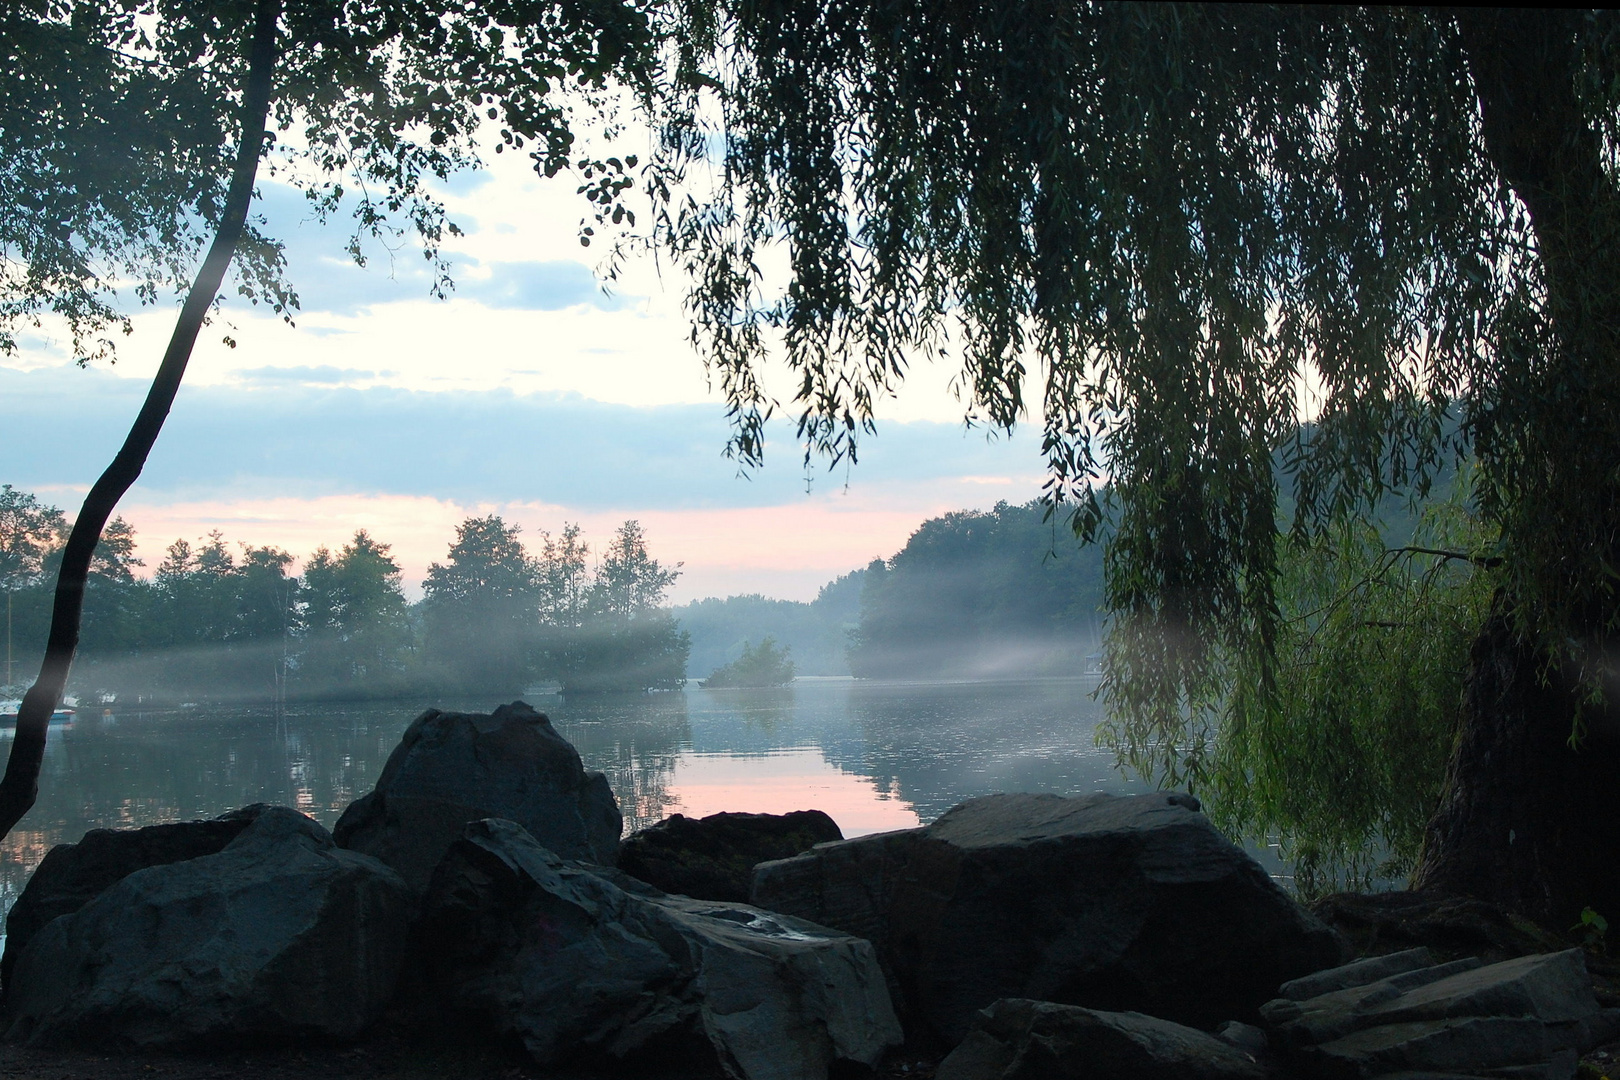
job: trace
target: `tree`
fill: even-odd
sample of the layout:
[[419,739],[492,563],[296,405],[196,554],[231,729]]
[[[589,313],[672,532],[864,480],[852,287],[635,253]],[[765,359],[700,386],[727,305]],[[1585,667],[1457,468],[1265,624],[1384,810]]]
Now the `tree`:
[[[1620,754],[1603,688],[1620,619],[1620,365],[1617,361],[1620,195],[1612,164],[1620,135],[1620,20],[1613,12],[1107,4],[908,5],[866,0],[799,3],[692,5],[684,112],[650,181],[660,238],[691,275],[695,334],[736,419],[732,452],[754,463],[773,407],[757,369],[775,340],[795,376],[799,431],[809,450],[852,459],[876,399],[899,383],[913,360],[958,346],[969,417],[1006,429],[1032,412],[1043,431],[1051,500],[1073,499],[1078,533],[1093,539],[1108,513],[1106,694],[1129,739],[1180,747],[1277,695],[1279,486],[1290,498],[1293,542],[1330,534],[1393,488],[1423,491],[1441,464],[1476,457],[1479,511],[1499,539],[1488,553],[1500,587],[1470,656],[1459,738],[1415,878],[1423,886],[1478,894],[1563,927],[1584,906],[1620,911],[1620,820],[1606,804]],[[673,182],[713,145],[725,156],[713,196],[695,199]],[[1227,695],[1221,656],[1252,655],[1253,693]],[[724,138],[705,138],[708,115],[720,115]]]
[[[67,320],[75,346],[121,317],[110,299],[121,276],[135,280],[138,299],[153,303],[166,286],[182,286],[193,255],[212,234],[147,398],[114,462],[91,487],[64,548],[41,675],[24,697],[0,793],[0,833],[8,832],[34,802],[50,715],[60,701],[77,646],[86,582],[97,541],[118,501],[138,477],[175,397],[195,342],[240,243],[247,249],[239,290],[284,312],[296,301],[280,276],[280,250],[248,226],[247,214],[270,123],[294,134],[287,178],[304,184],[317,211],[328,211],[343,199],[342,179],[359,181],[358,229],[380,236],[402,214],[433,257],[447,223],[422,181],[476,160],[476,133],[485,116],[503,121],[497,150],[528,148],[536,169],[549,177],[568,164],[573,142],[565,96],[591,104],[616,76],[642,82],[655,62],[645,13],[632,3],[601,0],[556,5],[528,0],[470,7],[450,0],[218,0],[177,6],[154,0],[107,5],[69,0],[25,0],[0,12],[0,199],[0,247],[8,271],[0,277],[0,352],[16,349],[13,327],[48,309]],[[623,186],[605,163],[585,170],[592,200],[611,202]]]
[[1101,596],[1101,561],[1093,551],[1074,551],[1037,502],[1022,507],[999,502],[991,512],[959,511],[925,521],[891,560],[868,569],[861,593],[860,621],[848,644],[851,672],[861,678],[956,676],[1014,672],[1051,674],[1074,670],[1096,646]]
[[752,688],[781,687],[791,683],[795,675],[795,667],[788,648],[778,648],[774,639],[767,634],[756,647],[751,643],[745,643],[742,653],[737,659],[714,670],[702,684],[706,689],[735,687]]
[[541,671],[558,680],[565,692],[637,691],[678,689],[684,684],[691,637],[679,628],[665,604],[667,592],[680,573],[678,567],[667,570],[647,552],[644,532],[634,520],[621,524],[594,574],[586,576],[587,546],[579,540],[578,526],[566,526],[559,541],[546,537],[540,567],[543,598],[540,649]]
[[14,593],[36,584],[43,574],[46,555],[57,545],[66,529],[65,519],[58,509],[39,502],[35,495],[15,490],[9,483],[0,487],[0,587],[6,595],[5,685],[9,688],[14,683],[13,626]]
[[445,681],[455,689],[477,691],[490,696],[522,694],[532,680],[540,606],[540,564],[527,553],[518,538],[520,527],[508,525],[497,515],[468,519],[459,525],[445,564],[432,563],[425,581],[422,605],[425,661],[434,669],[435,681]]
[[363,689],[379,696],[401,689],[411,637],[399,566],[390,555],[390,545],[375,542],[363,528],[335,557],[324,547],[317,549],[304,567],[302,596],[307,633],[299,679],[320,686],[323,693],[354,693]]

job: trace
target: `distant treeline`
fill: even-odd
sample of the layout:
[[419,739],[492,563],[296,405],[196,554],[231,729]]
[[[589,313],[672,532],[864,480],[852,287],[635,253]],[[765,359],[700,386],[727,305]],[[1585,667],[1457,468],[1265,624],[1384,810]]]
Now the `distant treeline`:
[[989,511],[961,511],[925,521],[899,553],[829,582],[812,603],[773,600],[757,595],[701,600],[676,608],[675,615],[692,636],[692,672],[699,676],[740,658],[745,647],[769,636],[788,648],[799,675],[853,675],[869,678],[968,678],[1014,675],[1082,673],[1101,636],[1102,564],[1099,546],[1081,547],[1063,524],[1046,520],[1044,504],[1036,501],[1016,506],[1001,502]]
[[[538,552],[526,550],[516,528],[493,516],[463,521],[444,562],[431,565],[419,603],[407,601],[390,547],[361,530],[337,552],[319,547],[294,576],[292,555],[277,548],[229,544],[218,531],[196,546],[177,539],[149,579],[135,575],[134,531],[120,518],[108,525],[86,591],[81,647],[71,686],[83,697],[194,699],[344,698],[455,694],[490,699],[515,696],[537,682],[555,681],[567,692],[680,688],[684,681],[689,642],[663,603],[677,573],[649,557],[640,525],[627,520],[594,562],[577,526],[567,525],[557,537],[542,534]],[[9,685],[32,678],[47,632],[55,565],[65,533],[62,514],[8,485],[0,489],[0,588],[6,592]]]

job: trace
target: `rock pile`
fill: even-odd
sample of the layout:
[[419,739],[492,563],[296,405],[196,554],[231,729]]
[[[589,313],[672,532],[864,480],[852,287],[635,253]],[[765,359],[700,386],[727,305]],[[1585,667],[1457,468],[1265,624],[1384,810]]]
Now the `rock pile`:
[[258,803],[211,820],[172,823],[127,830],[93,829],[79,843],[58,845],[46,854],[7,916],[4,954],[0,958],[0,984],[9,986],[16,961],[33,935],[58,916],[71,914],[135,871],[219,853],[268,807]]
[[1084,1077],[1088,1080],[1266,1080],[1269,1074],[1250,1054],[1204,1032],[1135,1012],[1110,1012],[1026,999],[1004,999],[980,1012],[964,1040],[940,1065],[935,1080],[1045,1080],[1052,1077]]
[[872,1068],[902,1038],[870,943],[756,908],[670,896],[612,870],[560,859],[511,822],[487,820],[469,826],[438,868],[424,906],[424,956],[441,1001],[507,1035],[517,1035],[542,1066],[572,1062],[633,1063],[655,1048],[663,1065],[673,1048],[692,1048],[733,1076],[750,1080],[823,1080],[837,1062]]
[[585,770],[577,750],[553,728],[547,716],[518,701],[485,715],[428,710],[412,723],[388,759],[373,791],[350,805],[332,831],[339,846],[375,856],[396,869],[418,893],[424,891],[435,867],[468,822],[494,817],[515,821],[551,850],[564,857],[612,865],[616,859],[623,820],[605,775]]
[[374,858],[338,849],[320,824],[286,807],[265,807],[218,853],[146,867],[124,877],[72,913],[63,914],[33,933],[15,961],[6,999],[8,1038],[36,1045],[173,1046],[303,1038],[312,1035],[350,1039],[379,1018],[393,993],[405,949],[410,893],[400,876]]
[[1430,1076],[1508,1076],[1565,1080],[1573,1076],[1578,1055],[1620,1036],[1620,1009],[1600,1009],[1580,950],[1531,955],[1484,966],[1475,958],[1437,964],[1425,947],[1346,965],[1282,985],[1279,997],[1261,1008],[1278,1048],[1308,1074],[1325,1080]]
[[876,945],[909,1035],[949,1048],[962,1041],[979,1010],[1002,998],[1028,998],[1116,1011],[1132,1010],[1195,1026],[1251,1018],[1282,982],[1342,961],[1340,940],[1283,891],[1250,857],[1219,834],[1187,795],[1061,797],[1021,794],[978,798],[956,807],[929,826],[819,846],[807,854],[757,867],[751,900],[757,905],[866,938]]
[[[1217,833],[1188,795],[994,796],[963,803],[928,827],[844,841],[822,813],[674,818],[619,845],[620,816],[611,791],[540,713],[518,702],[486,715],[428,711],[411,725],[372,792],[347,809],[334,835],[291,808],[256,806],[210,821],[92,834],[50,852],[11,912],[4,958],[5,1037],[38,1045],[181,1047],[356,1037],[390,1008],[474,1037],[510,1039],[544,1067],[617,1067],[627,1076],[684,1066],[743,1080],[815,1080],[876,1069],[904,1037],[913,1052],[945,1053],[938,1080],[1236,1080],[1508,1077],[1571,1080],[1576,1054],[1620,1036],[1620,1010],[1599,1008],[1579,951],[1441,964],[1424,948],[1340,966],[1344,942]],[[1412,903],[1389,901],[1404,922],[1415,926]]]
[[678,813],[627,838],[621,846],[617,864],[621,870],[664,891],[704,899],[746,903],[749,898],[754,868],[758,863],[796,856],[821,843],[843,840],[842,832],[832,818],[820,811],[806,810],[782,815],[722,812],[694,820]]

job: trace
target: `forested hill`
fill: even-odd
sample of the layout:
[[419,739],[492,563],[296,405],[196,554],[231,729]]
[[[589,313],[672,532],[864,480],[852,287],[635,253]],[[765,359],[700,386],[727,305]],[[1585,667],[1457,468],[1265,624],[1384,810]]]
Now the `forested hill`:
[[864,574],[859,624],[851,640],[849,659],[853,675],[874,678],[973,677],[1019,674],[1075,674],[1084,670],[1084,657],[1097,648],[1101,630],[1102,572],[1100,547],[1081,546],[1062,523],[1044,520],[1044,507],[1038,501],[1019,506],[999,502],[992,511],[960,511],[926,521],[892,559],[873,561]]
[[689,675],[701,679],[716,669],[739,658],[745,646],[773,637],[777,644],[789,648],[797,674],[815,676],[847,675],[850,671],[845,653],[850,634],[859,624],[863,570],[856,570],[822,586],[816,599],[809,603],[768,598],[758,594],[701,599],[673,609],[680,626],[691,636]]
[[957,511],[923,522],[901,551],[827,584],[813,603],[773,600],[756,595],[700,600],[674,610],[692,642],[690,673],[697,678],[738,657],[746,644],[770,636],[788,647],[800,675],[852,674],[872,678],[948,678],[1024,674],[1070,674],[1084,671],[1084,657],[1099,646],[1102,590],[1101,551],[1096,547],[1081,547],[1063,524],[1047,522],[1039,501],[1015,507],[1004,502],[989,511]]

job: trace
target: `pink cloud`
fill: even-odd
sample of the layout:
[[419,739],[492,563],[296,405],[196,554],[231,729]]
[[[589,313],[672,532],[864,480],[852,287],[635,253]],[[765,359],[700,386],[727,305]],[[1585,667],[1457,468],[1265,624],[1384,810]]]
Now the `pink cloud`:
[[195,540],[218,528],[228,541],[283,547],[302,560],[321,544],[337,550],[361,527],[391,546],[413,593],[432,562],[443,559],[456,525],[469,516],[496,512],[523,526],[526,538],[537,546],[541,531],[558,532],[566,522],[578,522],[595,548],[606,542],[624,519],[637,518],[645,528],[653,555],[666,563],[685,563],[673,597],[677,603],[705,596],[755,592],[786,599],[809,600],[827,580],[897,551],[924,519],[953,507],[937,496],[899,500],[874,496],[852,497],[841,493],[815,496],[786,506],[639,511],[631,509],[582,512],[560,506],[532,503],[467,503],[410,495],[334,495],[306,498],[207,500],[161,504],[133,501],[120,510],[136,529],[138,551],[151,573],[174,538]]

